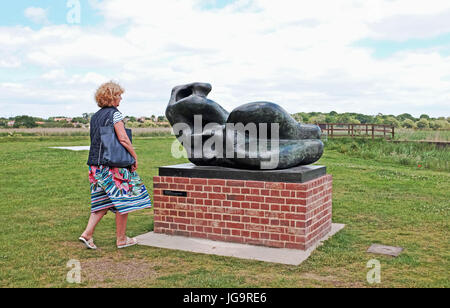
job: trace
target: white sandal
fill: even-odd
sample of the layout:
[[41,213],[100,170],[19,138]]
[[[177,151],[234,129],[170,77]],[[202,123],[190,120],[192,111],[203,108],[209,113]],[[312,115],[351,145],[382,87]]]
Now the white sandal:
[[118,245],[117,248],[120,249],[125,248],[136,245],[137,243],[138,245],[138,242],[136,238],[131,238],[127,237],[126,244],[122,245]]
[[91,240],[87,240],[82,236],[78,239],[85,244],[88,249],[96,250],[97,248],[95,244],[94,243],[93,238],[89,239]]

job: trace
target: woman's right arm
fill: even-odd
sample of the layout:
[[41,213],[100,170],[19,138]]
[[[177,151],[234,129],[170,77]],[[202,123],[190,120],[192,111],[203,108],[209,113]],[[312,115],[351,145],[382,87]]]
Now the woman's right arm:
[[126,133],[125,128],[123,121],[120,121],[115,124],[114,123],[114,128],[119,141],[128,151],[133,157],[135,159],[135,163],[132,167],[132,171],[135,171],[138,167],[138,160],[137,155],[133,147],[131,142],[128,137]]

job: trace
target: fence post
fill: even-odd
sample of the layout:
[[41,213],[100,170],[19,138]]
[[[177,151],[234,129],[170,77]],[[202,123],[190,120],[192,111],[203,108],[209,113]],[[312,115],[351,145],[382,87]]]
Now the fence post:
[[396,127],[392,126],[392,140],[394,140],[395,136],[395,128]]
[[375,126],[376,125],[372,124],[372,138],[374,141],[375,130]]

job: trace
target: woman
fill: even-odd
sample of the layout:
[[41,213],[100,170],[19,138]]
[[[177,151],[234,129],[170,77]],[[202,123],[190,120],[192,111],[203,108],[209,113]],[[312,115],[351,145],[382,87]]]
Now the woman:
[[[110,210],[116,215],[116,224],[117,248],[129,247],[137,244],[137,240],[126,237],[127,218],[130,212],[151,207],[151,202],[145,186],[136,171],[138,167],[138,159],[135,151],[126,133],[122,115],[117,108],[120,104],[124,90],[121,86],[113,82],[108,82],[99,87],[95,95],[96,102],[101,109],[91,117],[90,130],[91,143],[88,162],[89,168],[89,177],[91,185],[91,215],[87,227],[79,239],[90,249],[97,249],[93,240],[94,229],[106,213]],[[135,163],[128,168],[120,168],[112,166],[102,165],[102,155],[100,127],[113,125],[119,141],[135,159]]]

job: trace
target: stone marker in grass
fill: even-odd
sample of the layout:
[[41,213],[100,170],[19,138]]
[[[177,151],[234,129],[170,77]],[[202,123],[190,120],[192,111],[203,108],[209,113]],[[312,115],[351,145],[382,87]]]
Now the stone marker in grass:
[[388,246],[377,244],[373,244],[367,251],[368,253],[372,253],[379,254],[387,255],[395,257],[399,256],[403,250],[403,248],[399,247]]

